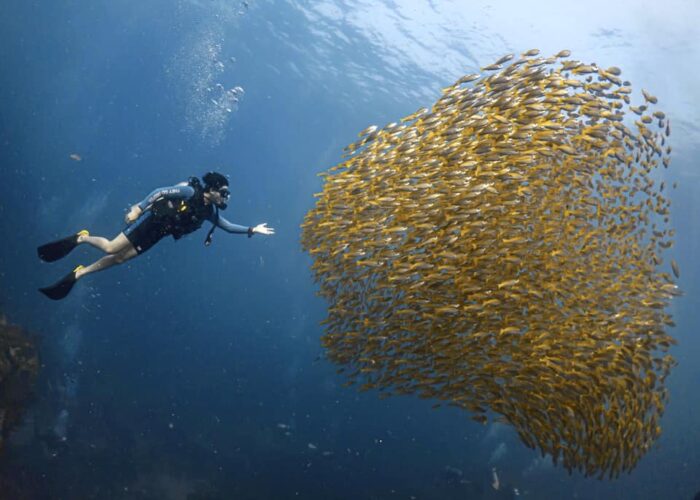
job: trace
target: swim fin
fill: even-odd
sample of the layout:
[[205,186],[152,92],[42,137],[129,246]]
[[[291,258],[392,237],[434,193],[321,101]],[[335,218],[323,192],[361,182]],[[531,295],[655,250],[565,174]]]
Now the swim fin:
[[86,230],[82,230],[82,231],[59,240],[42,245],[37,250],[39,258],[46,262],[53,262],[62,258],[69,254],[78,244],[78,239],[80,235],[89,236],[89,232]]
[[52,300],[60,300],[66,297],[70,292],[77,280],[76,273],[79,270],[83,268],[83,266],[79,266],[53,285],[43,288],[38,290]]

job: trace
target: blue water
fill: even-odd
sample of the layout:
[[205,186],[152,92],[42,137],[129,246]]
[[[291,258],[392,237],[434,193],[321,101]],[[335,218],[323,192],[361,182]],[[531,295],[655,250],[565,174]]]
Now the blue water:
[[[0,463],[0,477],[15,484],[0,497],[79,499],[383,498],[450,499],[552,498],[684,499],[700,491],[699,357],[697,265],[700,205],[697,201],[700,101],[700,6],[695,0],[655,2],[538,2],[538,7],[503,2],[253,1],[190,0],[137,2],[4,0],[0,6],[0,221],[4,243],[0,251],[0,307],[10,318],[38,334],[44,363],[34,403]],[[308,256],[300,251],[300,224],[322,186],[317,174],[339,161],[342,150],[367,125],[388,123],[436,100],[442,87],[505,54],[537,47],[547,56],[567,47],[578,60],[620,66],[638,93],[641,86],[655,93],[672,123],[673,163],[663,178],[680,183],[671,200],[677,240],[672,253],[681,266],[684,296],[673,303],[676,368],[669,382],[672,397],[663,420],[664,435],[631,474],[609,482],[569,474],[522,445],[512,430],[499,424],[481,426],[456,409],[431,410],[432,402],[409,397],[384,399],[346,387],[324,356],[319,342],[326,305],[315,293]],[[214,168],[230,175],[233,195],[225,216],[242,225],[266,222],[278,231],[273,237],[229,235],[217,230],[212,247],[203,247],[204,230],[176,242],[168,238],[137,260],[83,279],[65,302],[49,302],[35,290],[100,255],[83,246],[59,264],[40,264],[35,246],[83,228],[110,238],[122,230],[125,210],[157,186],[172,184]],[[237,105],[221,92],[238,86],[246,91]],[[491,487],[494,467],[499,475],[500,489]]]

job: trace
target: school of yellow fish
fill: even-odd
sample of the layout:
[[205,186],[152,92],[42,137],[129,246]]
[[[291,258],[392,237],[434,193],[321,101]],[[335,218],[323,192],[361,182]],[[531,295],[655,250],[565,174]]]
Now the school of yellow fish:
[[664,382],[675,362],[668,350],[674,340],[665,330],[674,323],[665,308],[677,294],[678,265],[661,257],[673,241],[668,200],[657,167],[668,167],[670,125],[663,112],[651,109],[658,99],[642,89],[643,104],[632,106],[633,89],[617,67],[603,68],[569,59],[569,50],[544,59],[534,48],[516,59],[510,54],[447,87],[431,109],[422,108],[396,123],[364,129],[357,142],[347,147],[344,161],[323,174],[323,188],[302,226],[302,246],[314,257],[313,272],[329,307],[322,341],[329,359],[364,389],[379,389],[381,395],[413,394],[470,411],[477,421],[497,420],[512,424],[525,444],[548,455],[568,469],[605,478],[631,471],[661,433],[660,420],[668,397]]

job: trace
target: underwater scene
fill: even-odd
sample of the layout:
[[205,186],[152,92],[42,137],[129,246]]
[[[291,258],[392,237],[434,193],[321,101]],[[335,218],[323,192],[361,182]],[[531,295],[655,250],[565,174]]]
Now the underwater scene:
[[5,1],[0,4],[0,221],[4,243],[0,249],[0,500],[66,499],[169,500],[277,499],[700,499],[699,305],[700,205],[700,4],[695,0],[646,1],[272,0]]

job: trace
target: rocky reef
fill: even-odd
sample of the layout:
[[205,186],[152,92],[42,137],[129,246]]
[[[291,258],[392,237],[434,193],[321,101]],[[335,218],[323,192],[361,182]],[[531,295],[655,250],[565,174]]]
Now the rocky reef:
[[24,410],[31,398],[39,369],[39,360],[37,350],[31,336],[21,328],[7,323],[3,316],[0,320],[0,455],[3,451],[5,441],[11,431],[20,421]]

